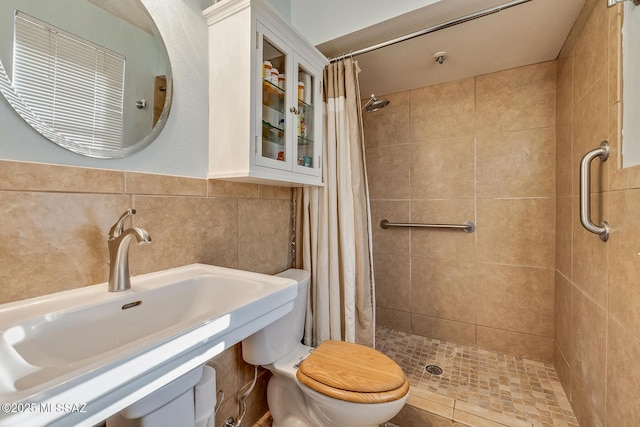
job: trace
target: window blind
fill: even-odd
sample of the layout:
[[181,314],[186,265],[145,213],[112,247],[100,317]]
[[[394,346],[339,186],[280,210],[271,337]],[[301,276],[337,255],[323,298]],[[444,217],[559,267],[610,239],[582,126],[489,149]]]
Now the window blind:
[[22,13],[17,11],[15,17],[15,32],[13,78],[14,85],[24,102],[41,121],[52,130],[66,138],[96,149],[117,149],[122,148],[125,57]]

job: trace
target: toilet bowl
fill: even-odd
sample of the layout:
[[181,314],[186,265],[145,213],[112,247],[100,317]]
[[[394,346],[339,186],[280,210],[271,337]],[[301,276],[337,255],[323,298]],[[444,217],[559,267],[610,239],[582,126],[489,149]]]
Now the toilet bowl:
[[272,372],[267,391],[268,404],[273,420],[273,427],[376,427],[394,417],[404,405],[408,397],[409,383],[401,368],[392,360],[376,350],[356,344],[330,340],[322,343],[316,349],[301,344],[309,283],[309,275],[307,271],[292,269],[278,274],[298,281],[298,292],[292,312],[243,341],[242,347],[243,357],[247,363],[263,366]]

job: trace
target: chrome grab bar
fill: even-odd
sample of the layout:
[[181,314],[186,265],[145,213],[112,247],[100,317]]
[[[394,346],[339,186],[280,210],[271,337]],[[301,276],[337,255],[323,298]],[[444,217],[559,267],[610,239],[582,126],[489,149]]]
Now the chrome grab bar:
[[590,192],[591,174],[590,167],[591,161],[597,157],[603,162],[607,160],[609,155],[610,149],[607,141],[603,141],[598,148],[591,151],[584,155],[580,164],[580,220],[585,229],[600,236],[600,239],[605,243],[608,239],[610,230],[607,221],[602,221],[598,226],[591,221],[591,200]]
[[380,228],[385,229],[392,227],[411,227],[424,228],[447,229],[460,229],[467,233],[473,233],[476,229],[476,225],[471,221],[467,221],[463,224],[432,224],[410,223],[390,223],[388,220],[384,219],[380,222]]

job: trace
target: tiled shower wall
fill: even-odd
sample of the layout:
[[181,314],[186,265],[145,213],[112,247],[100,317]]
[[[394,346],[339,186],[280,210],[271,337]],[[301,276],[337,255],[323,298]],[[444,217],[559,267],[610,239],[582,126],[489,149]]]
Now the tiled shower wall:
[[[0,303],[13,301],[108,281],[108,254],[106,241],[109,228],[127,208],[134,207],[137,211],[132,223],[149,231],[153,242],[147,246],[131,245],[130,264],[132,276],[197,262],[273,274],[290,266],[291,201],[289,188],[273,187],[200,179],[6,161],[0,161]],[[212,361],[217,370],[218,389],[224,389],[226,397],[217,420],[220,426],[228,416],[237,416],[236,396],[239,388],[249,383],[253,377],[253,368],[242,361],[239,345],[225,351]],[[269,374],[261,370],[261,379],[251,396],[250,411],[246,419],[250,425],[266,411],[266,382]]]
[[[556,65],[553,61],[384,96],[392,102],[385,109],[364,115],[366,154],[372,207],[374,263],[376,282],[378,324],[411,333],[548,361],[553,359],[554,316],[555,219]],[[461,223],[471,219],[478,226],[475,233],[402,228],[382,230],[378,224],[383,218],[392,222]]]
[[[619,142],[622,108],[621,43],[622,5],[607,9],[605,0],[587,0],[565,43],[558,60],[557,126],[557,222],[555,324],[556,347],[554,364],[582,427],[598,426],[615,427],[640,425],[640,407],[637,402],[640,391],[640,250],[640,166],[620,169]],[[604,218],[611,226],[611,236],[607,244],[582,228],[578,219],[578,167],[581,156],[599,145],[602,140],[608,140],[612,148],[610,159],[604,164],[597,159],[592,164],[592,219],[597,223]],[[632,140],[623,143],[640,143]]]

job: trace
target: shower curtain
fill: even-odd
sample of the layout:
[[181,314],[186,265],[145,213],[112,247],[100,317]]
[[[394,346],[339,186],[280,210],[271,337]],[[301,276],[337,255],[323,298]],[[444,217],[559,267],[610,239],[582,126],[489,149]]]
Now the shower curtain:
[[305,187],[296,189],[296,266],[312,272],[305,327],[305,344],[314,346],[328,339],[344,340],[370,346],[374,345],[375,298],[372,252],[371,226],[358,81],[359,66],[351,57],[326,66],[324,73],[324,97],[325,119],[323,163],[323,187]]

